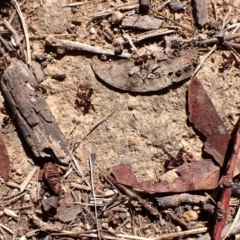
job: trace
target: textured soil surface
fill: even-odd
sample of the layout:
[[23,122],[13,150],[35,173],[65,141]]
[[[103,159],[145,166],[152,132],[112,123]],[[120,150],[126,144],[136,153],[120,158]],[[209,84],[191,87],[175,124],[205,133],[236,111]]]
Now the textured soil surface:
[[[68,50],[62,54],[56,53],[56,48],[45,46],[45,36],[56,34],[68,34],[67,30],[72,24],[78,37],[64,36],[60,38],[111,49],[112,45],[101,34],[98,39],[94,39],[90,29],[100,30],[103,23],[111,28],[117,39],[121,39],[121,32],[119,27],[111,27],[107,17],[102,18],[92,21],[90,15],[109,8],[110,4],[122,4],[126,1],[90,1],[81,6],[71,8],[62,6],[67,0],[45,0],[41,1],[30,0],[23,3],[21,8],[27,24],[29,31],[32,56],[41,55],[46,56],[47,64],[43,69],[46,79],[40,84],[48,90],[45,98],[61,130],[68,139],[70,146],[78,142],[74,154],[84,175],[90,180],[89,161],[91,154],[96,154],[93,176],[96,194],[103,196],[106,189],[110,189],[109,185],[104,184],[100,181],[99,174],[109,170],[114,163],[120,158],[128,158],[132,160],[133,171],[139,180],[150,180],[157,182],[165,171],[163,166],[168,157],[165,150],[175,157],[182,146],[197,159],[201,159],[202,155],[203,140],[187,121],[188,111],[187,100],[188,80],[173,85],[160,91],[145,93],[131,93],[111,87],[95,76],[91,66],[91,59],[96,55],[82,51]],[[240,80],[239,76],[240,72],[236,62],[224,79],[221,71],[225,53],[229,56],[229,52],[221,47],[217,47],[210,57],[205,60],[197,75],[210,97],[217,111],[230,134],[238,119],[240,99],[239,92]],[[1,183],[0,202],[0,223],[10,229],[16,234],[16,240],[37,228],[29,217],[28,211],[33,210],[43,220],[51,224],[58,221],[50,214],[42,213],[41,202],[37,196],[38,189],[43,188],[44,183],[39,183],[37,174],[35,174],[28,185],[24,195],[15,201],[11,197],[18,189]],[[177,224],[171,221],[162,210],[161,217],[152,217],[137,207],[131,206],[127,213],[129,220],[124,223],[124,218],[112,222],[105,217],[99,217],[100,224],[103,229],[118,233],[126,233],[148,238],[185,230]],[[14,125],[10,124],[2,129],[3,134],[11,162],[10,182],[21,184],[33,167],[32,163],[33,157],[22,140]],[[72,190],[76,199],[90,197],[90,192],[75,190],[70,186],[71,182],[83,183],[83,179],[76,172],[76,168],[73,164],[62,169],[62,176],[69,169],[73,170],[66,178],[62,178],[62,183],[66,192]],[[161,12],[171,18],[188,26],[199,34],[202,32],[195,27],[190,1],[182,1],[186,8],[184,12],[172,14],[166,5]],[[90,85],[93,90],[89,111],[85,113],[83,108],[76,103],[79,84]],[[83,231],[95,229],[93,221],[79,217],[67,224],[63,223],[63,229],[70,231],[76,230]],[[199,218],[189,221],[193,228],[204,227],[207,221],[213,221],[201,216],[199,208],[195,207],[185,208],[181,211],[195,211]],[[49,231],[41,232],[24,239],[72,239],[72,236],[58,236],[50,238]],[[218,22],[221,23],[229,8],[227,1],[218,1]],[[140,54],[146,52],[144,45],[149,45],[163,41],[161,37],[136,45]],[[1,227],[1,239],[12,239],[13,235]],[[204,58],[211,48],[207,46],[199,52],[200,61]],[[114,112],[99,125],[87,136],[93,125],[111,113]],[[236,22],[240,22],[237,6],[233,12],[232,17]],[[213,8],[209,0],[209,18],[214,22]],[[3,212],[6,208],[16,212],[17,218]],[[57,74],[65,74],[65,79],[61,81],[52,78]],[[183,29],[183,35],[185,39],[190,39],[194,36]],[[161,4],[157,1],[152,1],[153,9]],[[129,30],[132,37],[138,32]],[[34,39],[30,37],[38,35],[43,37]],[[19,210],[24,206],[31,206],[25,210]],[[94,213],[94,208],[89,208],[93,217]],[[0,112],[0,118],[4,119],[4,115]],[[197,239],[197,235],[193,235],[191,239]],[[9,8],[10,14],[14,8]],[[2,104],[5,99],[1,98]]]

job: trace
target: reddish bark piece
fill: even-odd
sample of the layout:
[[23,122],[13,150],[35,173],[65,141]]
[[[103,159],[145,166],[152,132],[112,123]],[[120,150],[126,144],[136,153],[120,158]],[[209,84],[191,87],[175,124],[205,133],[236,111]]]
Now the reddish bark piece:
[[200,190],[209,190],[217,188],[220,173],[220,169],[211,161],[205,160],[200,161],[193,161],[189,163],[186,163],[176,168],[175,167],[176,177],[171,181],[163,181],[159,183],[154,183],[148,180],[142,182],[138,182],[137,178],[133,173],[131,169],[131,164],[126,164],[121,163],[113,167],[112,166],[112,171],[118,183],[143,191],[150,193],[157,193],[180,192],[184,192]]
[[5,180],[3,181],[8,182],[9,178],[10,166],[10,159],[5,145],[3,137],[1,131],[0,134],[0,176]]
[[70,192],[66,192],[64,197],[61,201],[60,206],[57,210],[57,215],[56,213],[55,218],[59,220],[64,223],[74,221],[78,214],[82,212],[82,205],[78,205],[73,203],[73,199]]
[[238,120],[238,133],[237,131],[235,142],[232,153],[229,163],[226,175],[223,178],[222,183],[224,187],[219,204],[221,208],[221,213],[222,217],[216,223],[214,229],[214,240],[220,240],[222,231],[226,223],[227,216],[229,211],[229,203],[231,196],[232,190],[231,185],[234,174],[234,172],[238,159],[238,158],[240,151],[240,125]]
[[204,143],[204,147],[205,151],[214,157],[214,158],[221,167],[223,164],[228,145],[230,138],[225,126],[219,116],[214,106],[202,85],[200,81],[195,76],[191,81],[189,87],[188,99],[189,109],[190,114],[189,117],[189,121],[193,124],[195,128],[203,134],[206,138],[206,142]]

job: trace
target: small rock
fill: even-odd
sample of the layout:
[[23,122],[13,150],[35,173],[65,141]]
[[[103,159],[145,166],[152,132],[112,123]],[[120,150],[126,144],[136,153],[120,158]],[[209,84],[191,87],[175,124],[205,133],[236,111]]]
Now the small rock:
[[179,226],[178,226],[175,228],[176,232],[181,232],[182,230],[183,229]]
[[182,11],[184,10],[184,5],[180,2],[176,0],[171,0],[173,1],[170,1],[168,5],[170,9],[171,10],[175,12]]
[[123,221],[127,218],[127,214],[123,212],[119,213],[120,220],[121,218]]
[[114,11],[111,16],[111,22],[113,25],[116,24],[120,23],[122,21],[124,14],[119,11]]
[[116,194],[116,191],[112,190],[106,190],[104,193],[104,197],[108,197],[112,196]]
[[190,210],[188,211],[187,211],[183,213],[183,218],[184,218],[186,222],[194,221],[198,219],[198,215],[195,211],[191,210]]
[[64,74],[56,74],[52,75],[52,78],[59,81],[63,81],[65,79],[66,75]]
[[200,207],[198,206],[193,206],[193,210],[196,211],[200,209]]
[[31,195],[29,194],[25,194],[24,197],[24,201],[27,202],[31,200]]
[[71,7],[71,11],[74,15],[77,11],[77,8],[75,7]]
[[97,33],[95,28],[93,27],[91,27],[89,31],[91,34],[96,34]]
[[41,61],[41,66],[42,68],[46,68],[48,64],[48,62],[47,61],[43,61],[42,63]]
[[130,222],[126,224],[126,228],[129,229],[131,229],[132,226]]

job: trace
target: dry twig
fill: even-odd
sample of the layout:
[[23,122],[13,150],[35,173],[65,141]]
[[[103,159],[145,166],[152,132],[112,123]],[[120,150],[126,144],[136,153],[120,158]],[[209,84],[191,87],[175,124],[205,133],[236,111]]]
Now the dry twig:
[[50,36],[45,39],[47,45],[55,47],[64,47],[64,46],[69,49],[74,49],[82,51],[90,52],[96,54],[108,55],[112,56],[116,56],[124,58],[130,58],[131,55],[127,53],[123,53],[118,55],[116,55],[114,51],[92,46],[82,43],[66,40],[57,39],[51,36]]

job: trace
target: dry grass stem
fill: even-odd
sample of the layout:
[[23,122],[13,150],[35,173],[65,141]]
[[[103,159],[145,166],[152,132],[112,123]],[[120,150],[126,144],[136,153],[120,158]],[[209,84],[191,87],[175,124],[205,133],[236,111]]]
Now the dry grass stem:
[[199,71],[203,64],[206,60],[216,49],[217,45],[215,44],[211,49],[207,55],[206,53],[206,55],[203,59],[199,64],[195,70],[194,71],[192,75],[192,77],[194,77],[198,71]]
[[23,192],[34,175],[39,168],[38,166],[34,166],[32,170],[29,172],[27,176],[24,180],[20,185],[20,192]]
[[11,229],[0,223],[0,228],[1,228],[5,230],[11,234],[13,235],[14,233]]
[[83,2],[73,2],[75,3],[63,4],[62,7],[72,7],[81,6],[87,3]]
[[100,225],[98,221],[97,210],[96,196],[95,192],[94,181],[93,173],[93,169],[95,162],[96,155],[95,154],[91,154],[90,157],[89,161],[90,171],[91,183],[93,199],[94,199],[94,209],[95,217],[97,228],[98,238],[101,240],[100,229]]
[[19,5],[17,1],[18,0],[13,0],[13,2],[15,6],[16,10],[18,14],[22,24],[23,30],[25,37],[26,44],[27,56],[27,63],[29,67],[31,64],[31,51],[30,47],[29,36],[27,26],[25,22],[24,18]]
[[239,220],[240,214],[240,207],[238,207],[238,210],[236,215],[235,216],[234,220],[231,225],[227,232],[223,238],[222,240],[225,240],[229,235],[232,231],[235,226]]

